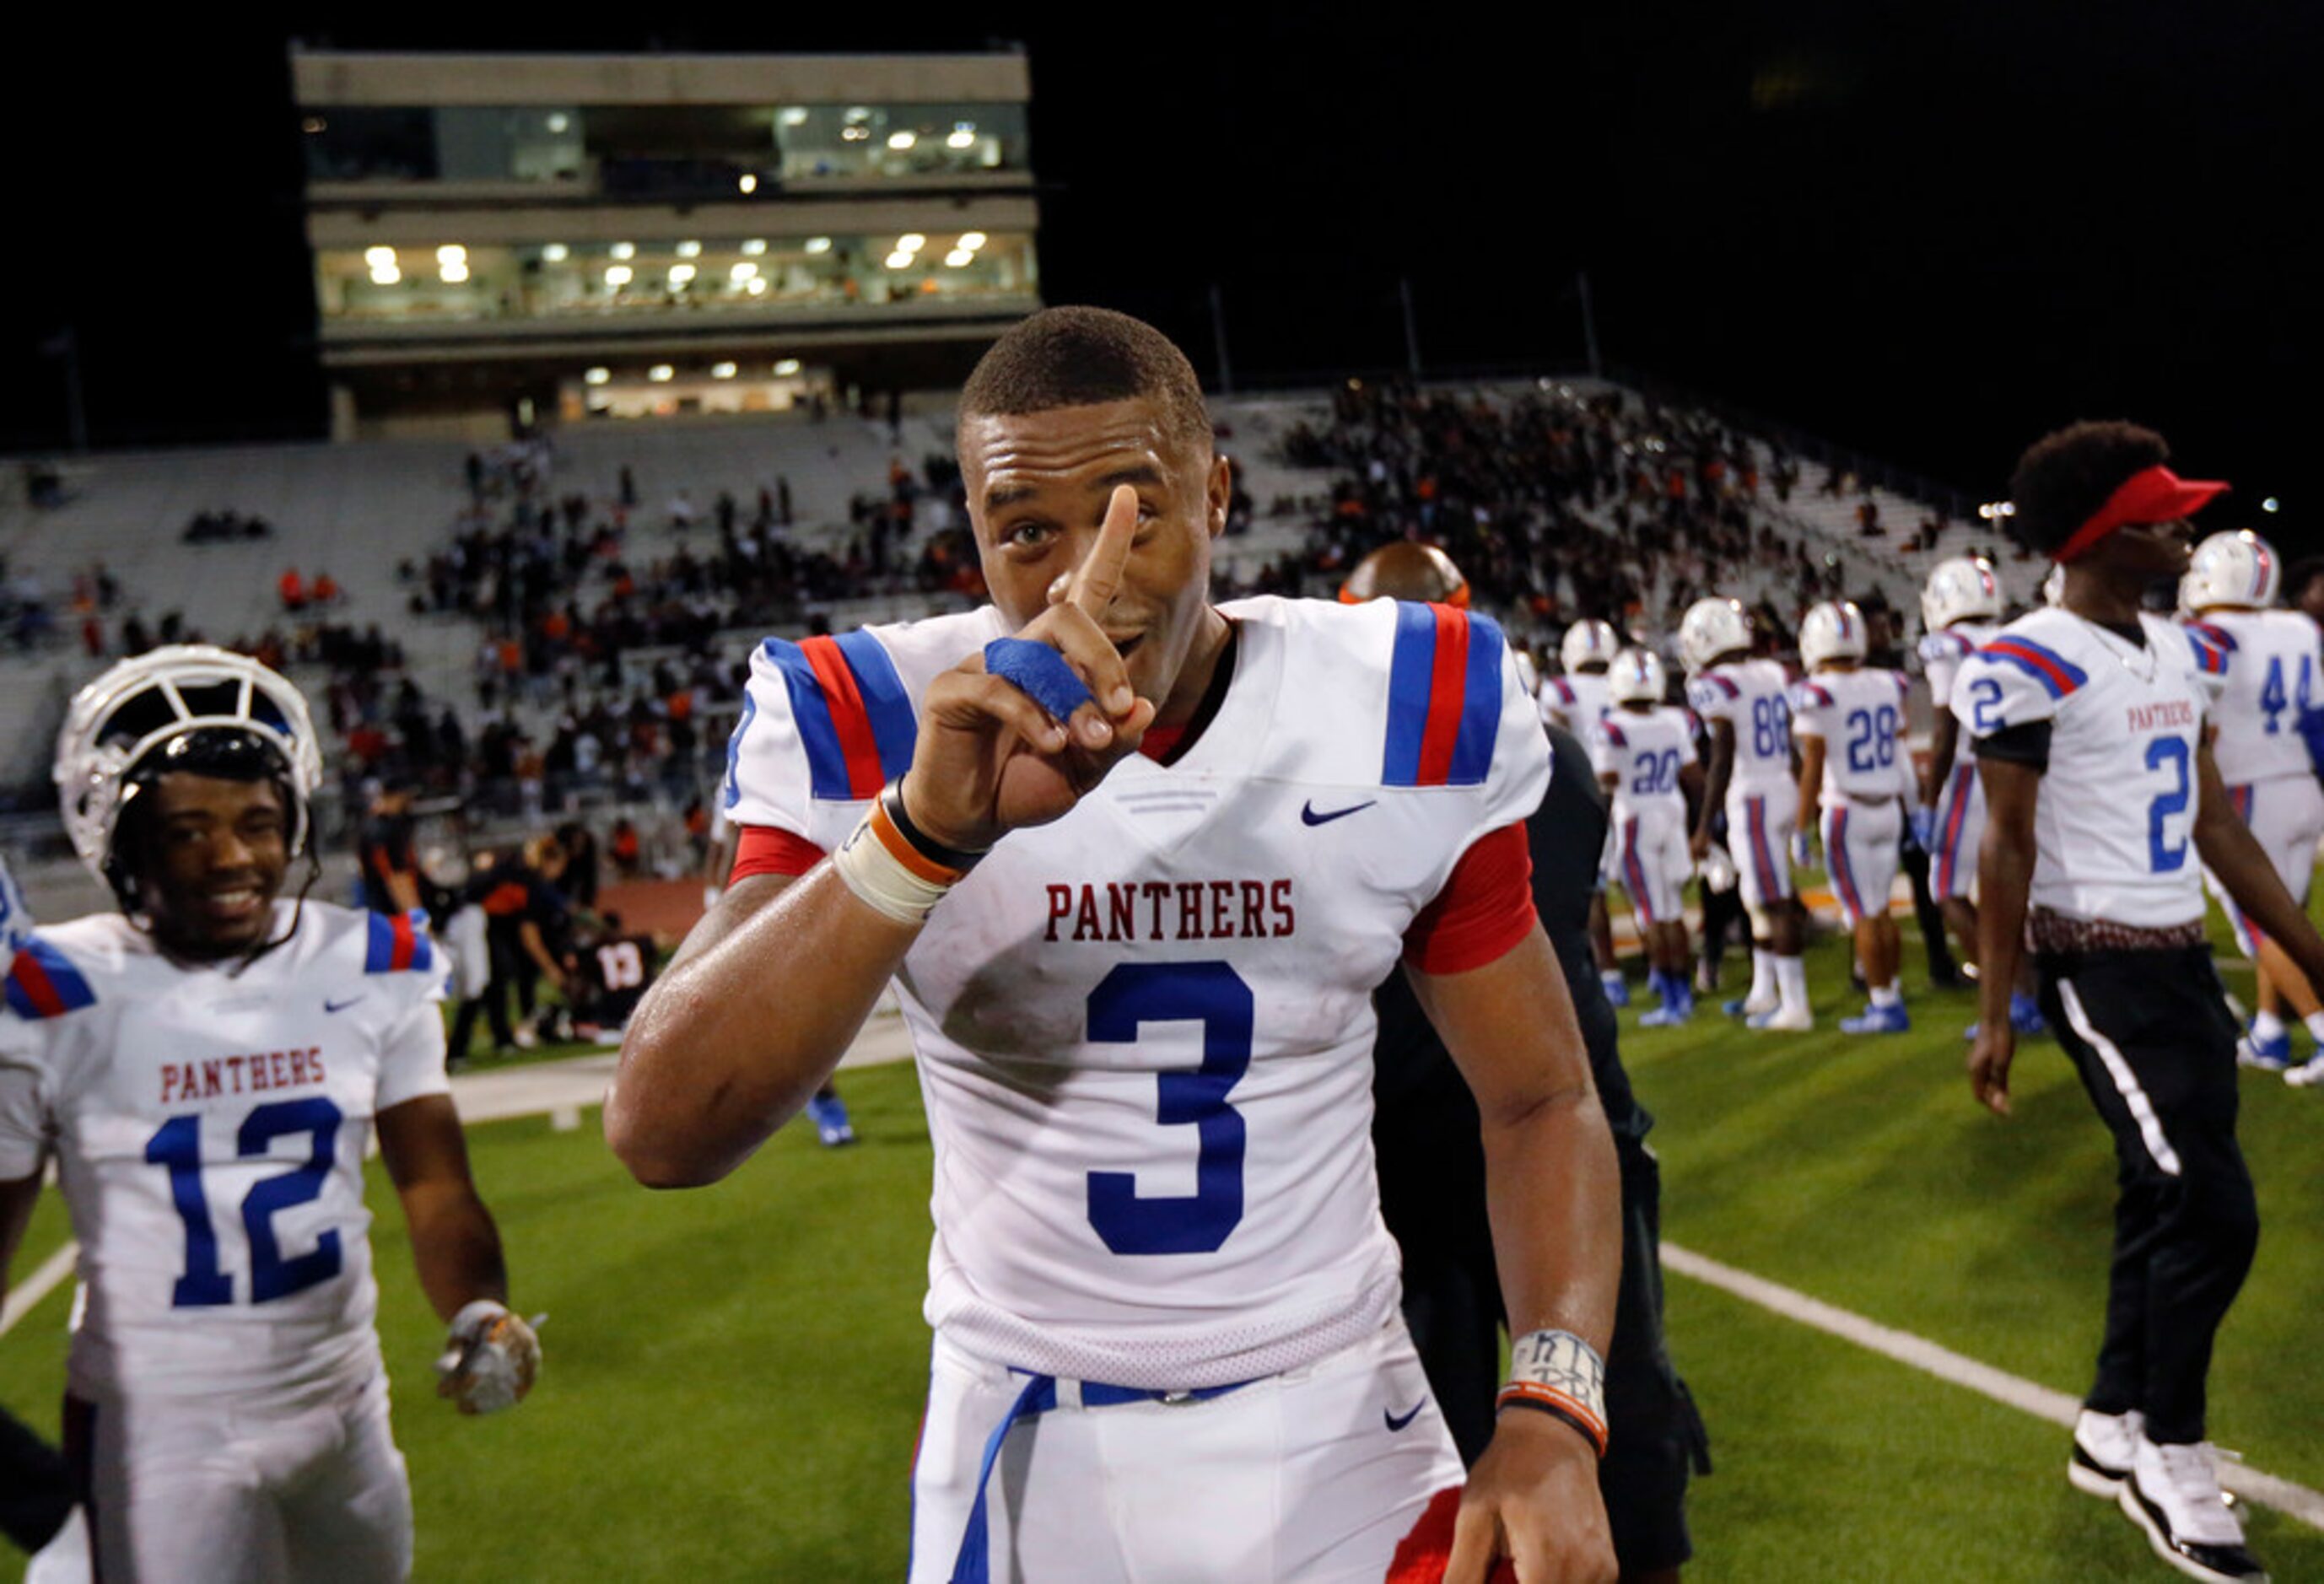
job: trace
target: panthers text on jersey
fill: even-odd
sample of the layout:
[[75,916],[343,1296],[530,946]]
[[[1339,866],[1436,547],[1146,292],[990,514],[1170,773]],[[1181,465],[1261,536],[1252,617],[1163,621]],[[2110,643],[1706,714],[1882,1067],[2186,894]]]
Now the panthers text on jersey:
[[[1059,1376],[1151,1389],[1194,1389],[1243,1381],[1310,1362],[1378,1331],[1397,1307],[1397,1249],[1379,1220],[1370,1139],[1374,986],[1406,954],[1428,967],[1429,912],[1480,836],[1492,840],[1496,866],[1523,876],[1524,861],[1497,849],[1546,787],[1550,750],[1503,638],[1490,621],[1443,607],[1379,601],[1354,607],[1260,597],[1221,607],[1238,624],[1231,681],[1207,729],[1169,766],[1132,754],[1059,821],[1011,833],[937,907],[899,971],[896,988],[918,1051],[935,1153],[929,1323],[980,1358]],[[1007,632],[998,612],[985,610],[760,649],[730,754],[729,815],[752,838],[768,829],[828,852],[850,835],[871,797],[906,769],[917,738],[917,703],[934,677]],[[1472,943],[1474,966],[1501,954],[1532,923],[1529,894],[1513,934]]]
[[2210,613],[2188,625],[2224,657],[2224,678],[2213,720],[2217,732],[2212,751],[2223,781],[2232,787],[2289,776],[2313,778],[2316,773],[2300,725],[2302,715],[2311,707],[2324,662],[2317,623],[2302,612],[2289,611],[2222,611]]
[[1790,682],[1781,663],[1769,659],[1748,659],[1713,666],[1690,678],[1687,703],[1705,721],[1725,721],[1734,732],[1735,755],[1729,787],[1759,789],[1792,782],[1791,729],[1787,702]]
[[1908,754],[1904,743],[1904,703],[1910,686],[1904,675],[1888,669],[1823,670],[1796,685],[1792,695],[1792,714],[1798,733],[1823,738],[1825,744],[1821,795],[1827,802],[1838,797],[1859,805],[1883,804],[1906,795],[1912,785]]
[[2192,850],[2201,731],[2225,664],[2220,652],[2206,640],[2158,617],[2142,617],[2140,643],[2055,607],[2031,612],[2001,630],[1960,668],[1950,706],[1963,728],[1981,741],[2011,728],[2050,723],[2047,766],[2036,808],[2038,855],[2030,901],[2069,917],[2163,929],[2200,919],[2204,912],[2200,863]]
[[237,971],[177,963],[122,915],[97,915],[39,930],[9,974],[0,1027],[0,1180],[30,1175],[53,1152],[77,1239],[87,1312],[71,1344],[68,1378],[76,1397],[208,1395],[284,1387],[379,1368],[362,1163],[375,1115],[420,1096],[446,1091],[440,962],[417,914],[409,919],[286,900],[276,905],[277,931],[299,920],[291,938]]
[[1538,700],[1544,723],[1559,726],[1586,741],[1591,730],[1609,710],[1609,678],[1604,672],[1576,672],[1543,678]]

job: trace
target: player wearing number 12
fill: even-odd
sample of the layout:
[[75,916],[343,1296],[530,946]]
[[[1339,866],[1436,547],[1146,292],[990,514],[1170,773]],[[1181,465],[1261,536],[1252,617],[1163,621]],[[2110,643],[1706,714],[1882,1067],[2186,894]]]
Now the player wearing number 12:
[[1803,827],[1820,830],[1829,874],[1870,992],[1870,1006],[1840,1025],[1848,1034],[1905,1033],[1911,1025],[1896,984],[1902,942],[1889,910],[1890,894],[1899,863],[1904,817],[1903,798],[1913,787],[1912,770],[1902,743],[1904,703],[1910,685],[1900,672],[1861,667],[1867,651],[1865,618],[1852,601],[1816,604],[1803,619],[1799,637],[1801,659],[1811,674],[1794,689],[1792,711],[1801,747],[1799,800]]
[[210,648],[178,645],[119,664],[76,695],[59,743],[57,774],[66,825],[83,860],[113,887],[122,909],[38,931],[15,958],[0,1015],[0,1280],[51,1156],[78,1239],[85,1311],[68,1362],[67,1442],[99,1578],[113,1581],[392,1580],[410,1571],[411,1512],[404,1465],[390,1434],[386,1379],[378,1341],[361,1161],[374,1129],[409,1222],[423,1288],[452,1328],[442,1385],[470,1413],[509,1405],[529,1387],[539,1353],[527,1324],[507,1311],[499,1237],[472,1183],[445,1076],[439,958],[415,920],[278,898],[289,865],[305,851],[320,763],[304,703],[290,683],[254,661]]
[[[1185,356],[1148,326],[1096,309],[1037,314],[996,342],[962,391],[958,448],[991,607],[760,651],[731,753],[730,812],[743,830],[735,879],[632,1019],[606,1119],[611,1144],[644,1182],[687,1186],[732,1171],[833,1069],[891,975],[916,1045],[935,1154],[931,1383],[914,1480],[912,1579],[1377,1580],[1449,1533],[1452,1584],[1480,1584],[1494,1553],[1514,1554],[1528,1580],[1614,1577],[1596,1469],[1619,1237],[1617,1165],[1560,972],[1532,910],[1523,823],[1545,787],[1548,746],[1509,649],[1489,621],[1443,605],[1208,599],[1210,547],[1224,528],[1230,482]],[[1516,1368],[1491,1442],[1467,1479],[1397,1312],[1397,1248],[1381,1222],[1370,1141],[1374,986],[1401,962],[1477,1097]]]

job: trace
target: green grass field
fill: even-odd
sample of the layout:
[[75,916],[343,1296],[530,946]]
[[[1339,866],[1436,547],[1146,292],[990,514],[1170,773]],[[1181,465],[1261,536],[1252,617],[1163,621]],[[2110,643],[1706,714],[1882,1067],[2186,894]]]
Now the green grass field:
[[[440,1332],[420,1299],[392,1198],[374,1170],[383,1331],[418,1505],[420,1579],[876,1579],[899,1577],[927,1341],[920,1321],[930,1150],[911,1072],[890,1066],[846,1075],[862,1146],[827,1153],[795,1125],[731,1183],[695,1193],[651,1194],[632,1185],[587,1125],[561,1135],[542,1119],[494,1124],[472,1132],[476,1171],[508,1243],[521,1304],[549,1312],[543,1384],[522,1409],[490,1421],[463,1421],[431,1398],[428,1363]],[[1684,1031],[1625,1035],[1626,1059],[1659,1125],[1668,1239],[2056,1388],[2079,1394],[2098,1333],[2110,1203],[2110,1147],[2061,1053],[2045,1041],[2022,1050],[2015,1119],[1994,1121],[1971,1104],[1960,1064],[1969,998],[1913,991],[1918,953],[1907,946],[1914,1034],[1868,1042],[1828,1031],[1848,998],[1841,946],[1827,939],[1811,959],[1823,1033],[1751,1036],[1711,1012]],[[2170,1577],[2119,1515],[2066,1485],[2061,1431],[1673,1275],[1669,1281],[1671,1343],[1711,1425],[1719,1472],[1695,1487],[1696,1579],[2060,1580]],[[2324,1098],[2264,1077],[2246,1083],[2244,1134],[2267,1220],[2257,1269],[2222,1339],[2214,1376],[2214,1433],[2262,1469],[2324,1487],[2324,1358],[2316,1316],[2324,1300],[2324,1244],[2310,1230],[2324,1199]],[[0,1343],[0,1400],[52,1435],[56,1427],[66,1294],[60,1290]],[[2251,1517],[2253,1543],[2280,1580],[2324,1579],[2324,1535],[2264,1510]],[[51,1195],[16,1269],[28,1272],[65,1234]]]

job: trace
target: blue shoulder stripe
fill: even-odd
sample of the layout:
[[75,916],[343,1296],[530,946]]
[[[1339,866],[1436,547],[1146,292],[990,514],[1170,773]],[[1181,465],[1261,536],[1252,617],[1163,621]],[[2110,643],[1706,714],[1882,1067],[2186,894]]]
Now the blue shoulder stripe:
[[1469,630],[1465,699],[1447,784],[1458,786],[1482,785],[1489,777],[1498,735],[1502,703],[1503,662],[1508,640],[1492,618],[1471,611],[1467,616]]
[[1391,659],[1383,780],[1389,786],[1416,785],[1422,743],[1429,714],[1436,620],[1427,604],[1398,601],[1395,608],[1396,626]]
[[427,930],[427,915],[416,909],[409,915],[387,915],[373,913],[366,916],[366,953],[364,972],[374,974],[410,971],[427,972],[432,967],[432,944]]
[[852,669],[871,724],[881,768],[882,782],[902,776],[909,767],[917,740],[917,719],[910,698],[889,653],[870,632],[858,629],[839,637],[835,643]]
[[20,1017],[33,1020],[52,1018],[95,1004],[96,997],[85,977],[53,944],[35,935],[27,938],[19,949],[5,981],[5,997],[7,1007]]

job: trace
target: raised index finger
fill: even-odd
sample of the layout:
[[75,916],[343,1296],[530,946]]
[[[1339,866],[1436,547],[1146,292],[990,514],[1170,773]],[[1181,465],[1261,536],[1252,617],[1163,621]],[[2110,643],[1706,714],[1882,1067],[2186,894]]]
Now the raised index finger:
[[1094,546],[1073,576],[1065,599],[1095,621],[1101,617],[1119,588],[1137,525],[1139,500],[1134,487],[1123,483],[1114,487]]

